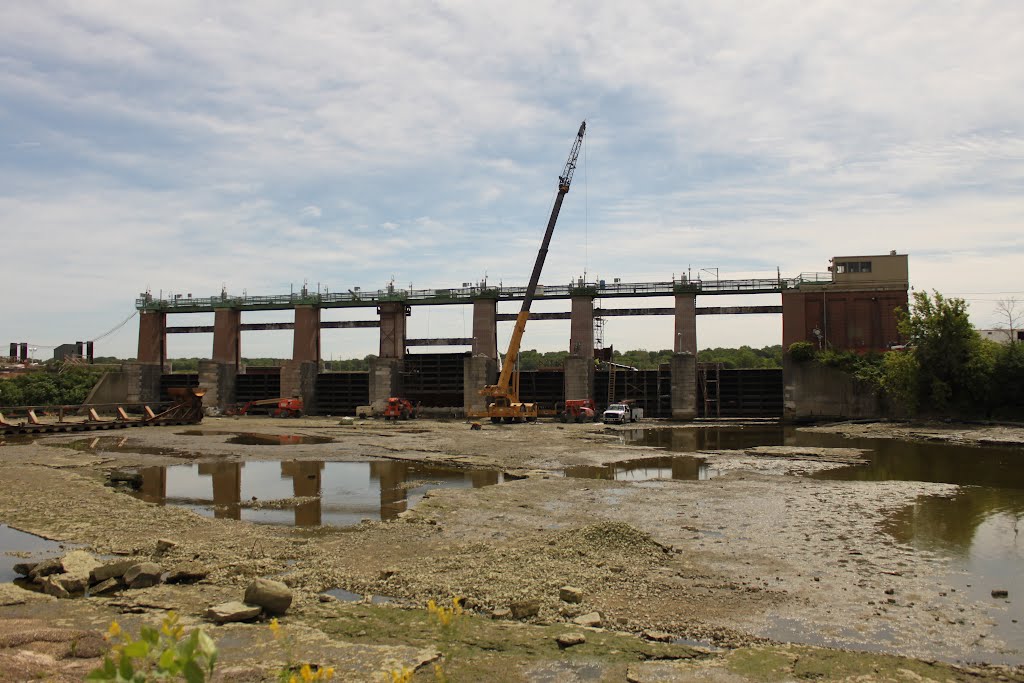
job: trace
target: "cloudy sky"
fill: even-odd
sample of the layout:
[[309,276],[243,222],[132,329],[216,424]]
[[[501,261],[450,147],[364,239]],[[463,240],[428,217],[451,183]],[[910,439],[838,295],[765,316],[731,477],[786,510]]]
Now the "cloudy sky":
[[[55,2],[0,3],[0,228],[2,235],[0,342],[28,341],[40,347],[102,335],[130,315],[138,292],[286,294],[293,286],[378,289],[393,278],[400,287],[448,287],[479,279],[525,286],[562,167],[581,119],[589,121],[585,149],[553,240],[542,283],[565,283],[577,276],[644,282],[716,267],[722,279],[824,270],[831,255],[909,252],[912,285],[968,298],[976,325],[992,326],[996,299],[1024,295],[1021,271],[1024,229],[1024,5],[1016,2],[650,2],[646,3],[446,2]],[[700,346],[780,343],[782,326],[777,316],[701,317]],[[609,321],[605,340],[619,348],[671,347],[671,319]],[[414,310],[411,336],[469,336],[470,311],[450,307]],[[324,357],[360,357],[377,349],[374,331],[331,331],[324,335]],[[546,321],[528,329],[525,347],[552,350],[567,346],[568,323]],[[290,334],[245,333],[243,354],[288,356]],[[131,356],[136,350],[137,317],[97,344],[97,353]],[[171,356],[207,355],[210,335],[174,335]],[[371,310],[327,313],[325,319],[372,318]],[[207,316],[172,316],[170,324],[209,324]],[[244,321],[288,320],[284,313],[243,317]],[[734,303],[703,296],[698,305]]]

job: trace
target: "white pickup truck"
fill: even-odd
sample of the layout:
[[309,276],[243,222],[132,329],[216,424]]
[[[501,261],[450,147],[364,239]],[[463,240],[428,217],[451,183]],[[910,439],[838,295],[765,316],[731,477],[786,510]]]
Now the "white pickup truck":
[[625,403],[610,404],[603,414],[603,423],[625,423],[637,421],[643,418],[643,409]]

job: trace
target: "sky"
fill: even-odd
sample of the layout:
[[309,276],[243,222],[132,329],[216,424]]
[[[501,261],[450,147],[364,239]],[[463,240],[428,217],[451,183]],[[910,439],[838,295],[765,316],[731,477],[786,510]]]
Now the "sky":
[[[562,168],[581,120],[589,124],[578,170],[561,212],[541,282],[562,285],[576,278],[663,282],[686,271],[726,279],[822,272],[835,255],[909,253],[912,286],[967,299],[976,326],[995,326],[997,300],[1024,296],[1020,273],[1024,240],[1024,4],[1015,2],[901,1],[560,3],[422,2],[60,2],[0,3],[0,319],[0,342],[29,341],[46,358],[51,345],[97,337],[97,355],[135,356],[139,318],[129,318],[138,294],[279,294],[309,288],[450,287],[481,280],[521,286],[527,283]],[[781,316],[700,316],[699,347],[780,344]],[[672,347],[672,320],[664,316],[608,320],[604,342],[621,349]],[[410,322],[410,337],[471,336],[471,311],[464,307],[416,308]],[[324,358],[361,357],[378,349],[374,330],[330,330],[323,337]],[[567,321],[530,324],[523,347],[554,351],[569,346]],[[290,332],[243,333],[243,356],[289,356]],[[212,335],[171,335],[170,356],[209,356]],[[749,298],[699,297],[698,305],[779,304],[778,295]],[[373,309],[325,312],[324,319],[372,319]],[[211,324],[212,316],[174,315],[170,325]],[[243,322],[291,320],[285,312],[243,315]],[[568,310],[567,302],[540,302],[535,310]],[[506,343],[511,325],[499,328],[499,344]],[[646,298],[640,305],[667,306],[671,302]]]

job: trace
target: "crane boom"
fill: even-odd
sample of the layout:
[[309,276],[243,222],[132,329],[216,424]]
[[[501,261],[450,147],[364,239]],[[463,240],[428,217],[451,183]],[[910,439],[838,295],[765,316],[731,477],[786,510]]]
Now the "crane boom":
[[530,311],[555,225],[558,218],[563,200],[570,187],[586,128],[586,122],[582,121],[579,130],[559,179],[558,191],[537,256],[521,309],[517,317],[507,352],[504,358],[501,372],[497,384],[483,387],[481,394],[497,399],[506,398],[495,403],[519,403],[518,388],[510,392],[510,385],[521,342]]

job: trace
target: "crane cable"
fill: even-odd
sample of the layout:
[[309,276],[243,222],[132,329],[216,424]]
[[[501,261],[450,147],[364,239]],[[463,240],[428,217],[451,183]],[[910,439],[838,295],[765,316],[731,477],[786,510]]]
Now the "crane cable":
[[94,342],[98,341],[110,335],[119,330],[138,314],[138,310],[136,308],[128,317],[111,329],[89,341]]
[[586,138],[583,142],[584,164],[584,200],[585,204],[584,247],[584,276],[585,281],[589,265],[589,210],[588,187],[588,176],[587,153],[588,143]]

